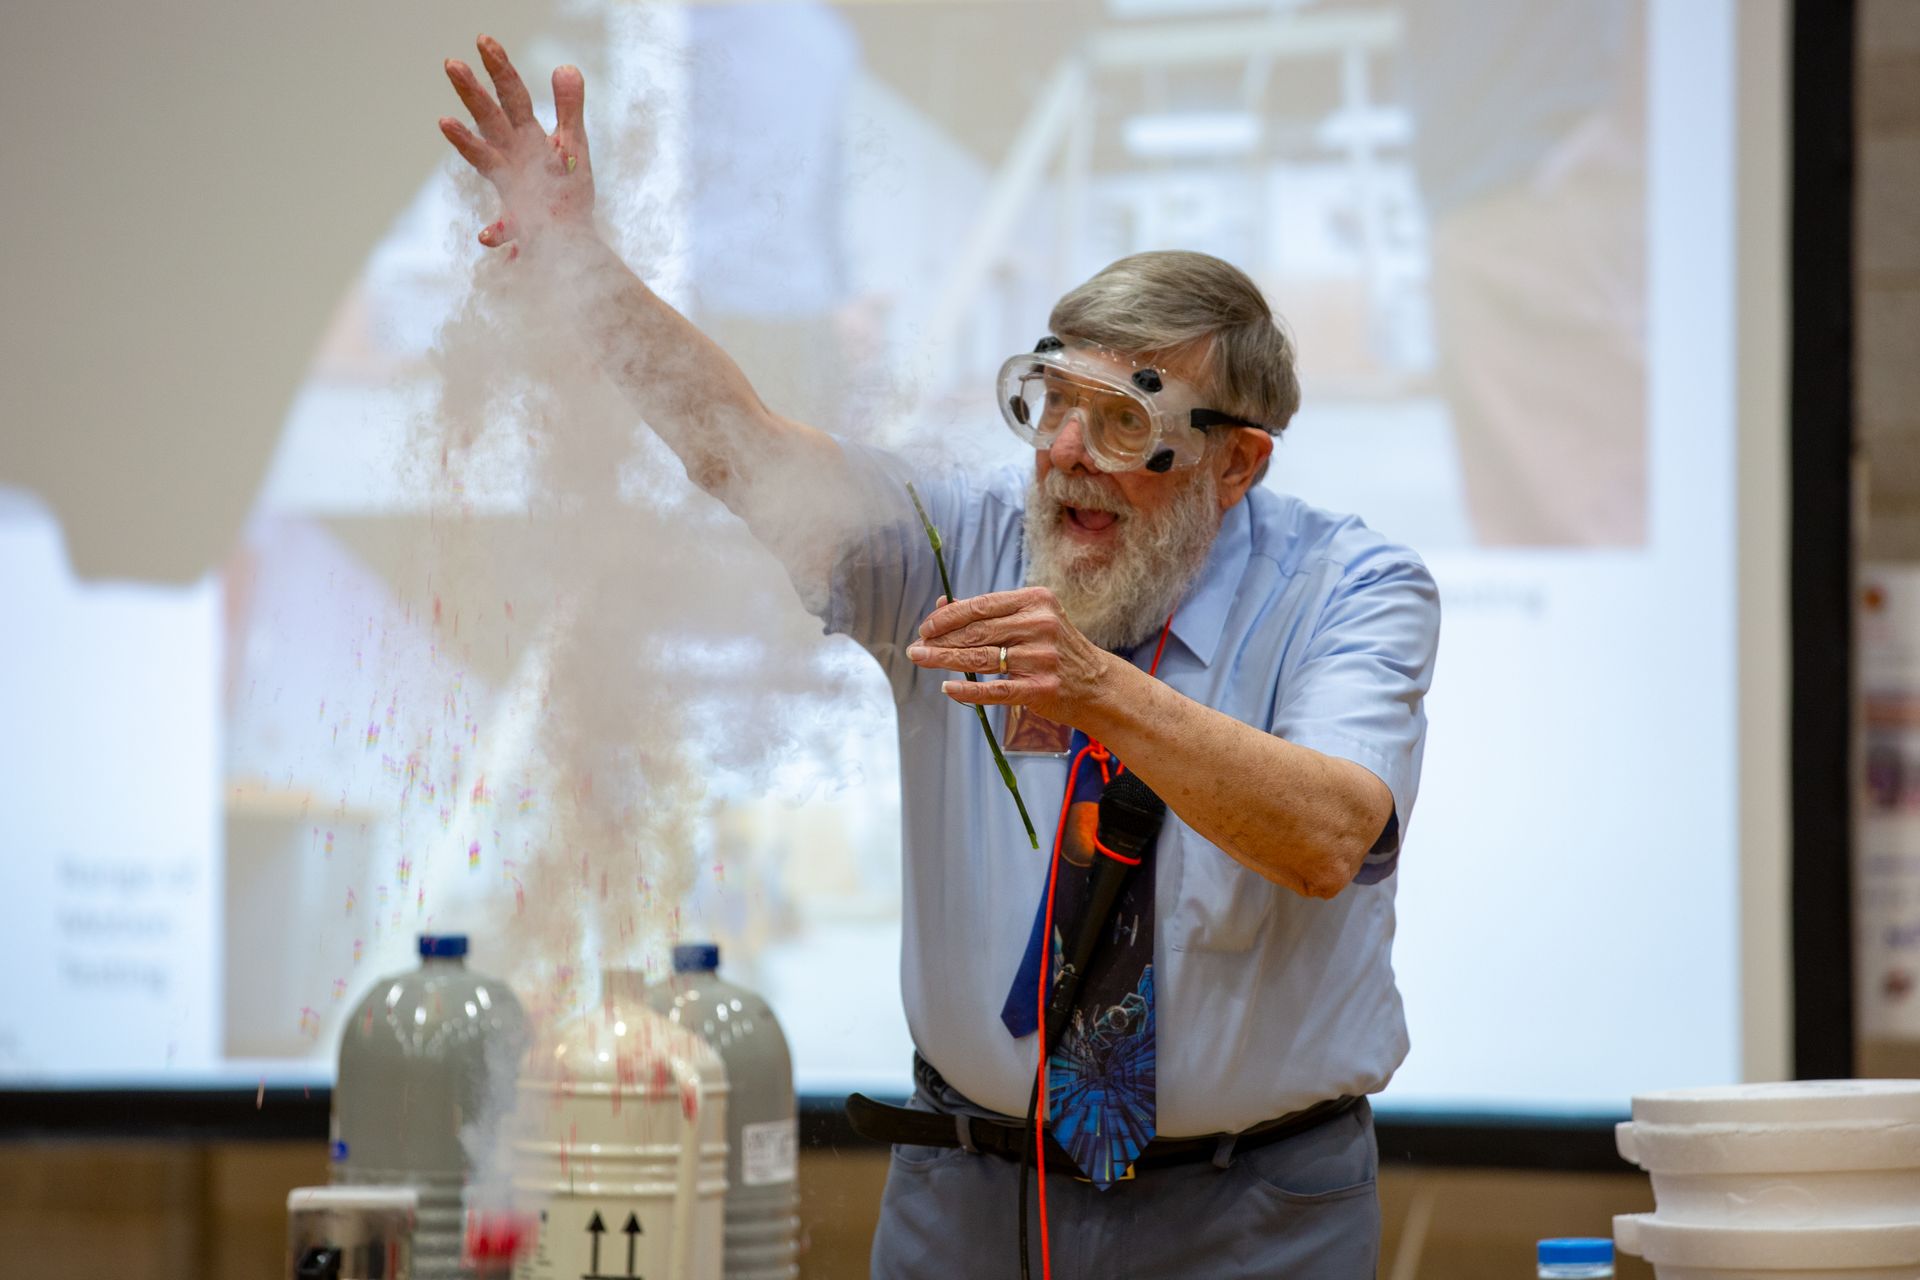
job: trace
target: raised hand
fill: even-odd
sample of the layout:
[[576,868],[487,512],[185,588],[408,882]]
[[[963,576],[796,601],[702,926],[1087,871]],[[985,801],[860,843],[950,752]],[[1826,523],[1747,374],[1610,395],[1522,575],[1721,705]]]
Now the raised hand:
[[[557,123],[550,135],[535,118],[529,93],[502,46],[490,36],[480,35],[476,45],[495,88],[491,95],[467,64],[449,58],[444,69],[479,130],[477,135],[456,119],[442,116],[438,126],[455,149],[496,187],[503,204],[503,217],[479,232],[480,243],[497,249],[515,241],[530,242],[543,230],[562,227],[592,230],[594,186],[584,121],[584,78],[576,66],[560,66],[551,75]],[[517,243],[509,252],[518,256]]]

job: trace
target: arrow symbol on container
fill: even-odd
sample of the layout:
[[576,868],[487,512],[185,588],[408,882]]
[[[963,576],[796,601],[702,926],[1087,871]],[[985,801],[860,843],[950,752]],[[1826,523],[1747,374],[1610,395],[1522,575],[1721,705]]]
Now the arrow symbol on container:
[[607,1229],[600,1214],[596,1209],[586,1229],[591,1237],[591,1261],[589,1277],[598,1277],[600,1273],[600,1255],[601,1237]]
[[627,1237],[627,1255],[626,1276],[634,1280],[638,1280],[636,1264],[637,1236],[643,1232],[635,1212],[631,1212],[622,1230]]

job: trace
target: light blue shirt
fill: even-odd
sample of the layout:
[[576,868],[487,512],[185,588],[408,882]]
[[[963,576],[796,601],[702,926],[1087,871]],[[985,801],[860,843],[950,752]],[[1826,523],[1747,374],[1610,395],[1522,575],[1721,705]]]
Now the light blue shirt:
[[[1391,964],[1396,864],[1417,791],[1439,614],[1436,587],[1419,557],[1348,518],[1260,488],[1228,511],[1206,565],[1174,615],[1159,677],[1184,696],[1301,745],[1362,764],[1388,784],[1396,807],[1387,831],[1355,882],[1331,900],[1306,899],[1242,866],[1170,813],[1157,847],[1155,970],[1159,1132],[1169,1137],[1238,1130],[1335,1096],[1372,1094],[1385,1086],[1409,1048]],[[887,513],[872,536],[839,562],[826,609],[827,628],[858,640],[885,668],[897,701],[904,823],[903,1000],[914,1044],[951,1084],[978,1104],[1008,1115],[1024,1115],[1035,1063],[1033,1038],[1013,1039],[999,1019],[1040,895],[1068,764],[1057,757],[1015,757],[1013,766],[1044,848],[1032,850],[972,713],[939,692],[951,674],[917,669],[904,654],[941,592],[934,558],[903,489],[910,476],[940,532],[958,598],[1021,587],[1027,575],[1022,530],[1028,468],[986,476],[915,476],[895,457],[845,445],[872,508]]]

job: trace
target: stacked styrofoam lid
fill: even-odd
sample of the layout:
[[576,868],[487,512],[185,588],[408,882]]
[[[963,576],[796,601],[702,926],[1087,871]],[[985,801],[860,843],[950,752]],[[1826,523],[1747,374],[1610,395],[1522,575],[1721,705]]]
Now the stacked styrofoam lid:
[[1651,1261],[1662,1280],[1884,1280],[1920,1278],[1920,1081],[1844,1080],[1730,1086],[1644,1095],[1633,1099],[1633,1119],[1616,1129],[1619,1152],[1652,1175],[1656,1212],[1614,1218],[1618,1248]]

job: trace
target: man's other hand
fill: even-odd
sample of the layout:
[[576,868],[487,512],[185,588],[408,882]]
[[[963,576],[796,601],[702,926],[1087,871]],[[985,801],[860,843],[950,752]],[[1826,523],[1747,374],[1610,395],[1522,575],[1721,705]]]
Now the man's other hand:
[[1070,622],[1052,591],[1037,586],[943,603],[920,625],[919,638],[907,648],[907,657],[921,668],[1001,676],[1001,647],[1007,651],[1004,678],[970,682],[962,680],[946,682],[941,690],[956,702],[971,704],[1021,704],[1058,723],[1080,726],[1086,710],[1102,696],[1109,696],[1116,665],[1132,670],[1131,666],[1095,645]]
[[502,46],[490,36],[480,35],[476,45],[495,88],[490,95],[467,64],[449,58],[444,69],[479,130],[478,135],[451,116],[439,119],[440,130],[457,151],[496,187],[503,204],[503,217],[479,232],[480,243],[497,249],[517,240],[531,240],[541,230],[552,227],[592,228],[594,186],[584,121],[584,78],[576,66],[561,66],[551,75],[557,125],[550,135],[535,118],[529,93]]

